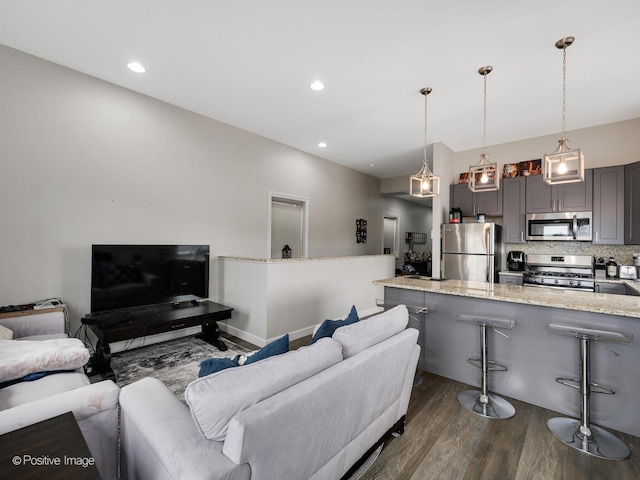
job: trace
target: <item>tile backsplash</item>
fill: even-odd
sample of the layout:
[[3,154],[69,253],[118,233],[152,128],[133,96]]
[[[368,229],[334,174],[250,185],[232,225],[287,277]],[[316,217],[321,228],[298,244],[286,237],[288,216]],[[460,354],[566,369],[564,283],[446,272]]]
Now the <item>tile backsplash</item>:
[[505,252],[512,250],[518,250],[523,251],[527,254],[589,255],[597,258],[602,257],[606,260],[611,256],[613,256],[618,265],[633,265],[633,253],[640,253],[640,245],[596,245],[586,242],[552,242],[536,241],[523,244],[504,244]]

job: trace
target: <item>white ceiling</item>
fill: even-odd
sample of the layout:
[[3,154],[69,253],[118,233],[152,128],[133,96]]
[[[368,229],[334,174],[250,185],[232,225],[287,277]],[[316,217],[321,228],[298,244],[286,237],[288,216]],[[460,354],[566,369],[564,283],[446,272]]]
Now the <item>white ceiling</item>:
[[[576,36],[576,41],[567,51],[567,130],[640,117],[640,0],[541,0],[525,2],[510,0],[324,0],[313,2],[305,0],[1,0],[0,5],[0,43],[235,126],[381,178],[416,173],[421,163],[424,130],[422,86],[430,86],[428,143],[442,142],[457,152],[482,146],[483,79],[476,71],[485,64],[495,68],[488,78],[487,145],[491,145],[560,132],[561,128],[562,52],[553,46],[562,36]],[[147,74],[134,74],[125,65],[134,59],[146,66]],[[319,78],[327,85],[325,91],[313,92],[308,85]],[[316,144],[324,140],[329,146],[321,150]]]

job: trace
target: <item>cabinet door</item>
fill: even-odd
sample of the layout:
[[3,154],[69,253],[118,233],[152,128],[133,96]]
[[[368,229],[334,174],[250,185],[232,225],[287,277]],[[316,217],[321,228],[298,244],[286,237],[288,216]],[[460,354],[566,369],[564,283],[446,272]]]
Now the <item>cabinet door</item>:
[[521,276],[505,275],[500,274],[499,277],[499,283],[502,284],[517,285],[522,286],[523,284],[523,277]]
[[614,294],[621,295],[626,295],[626,286],[623,284],[612,283],[602,282],[595,282],[595,292],[598,293]]
[[567,211],[571,212],[578,211],[589,211],[593,210],[593,169],[586,169],[584,182],[557,185],[557,211]]
[[483,192],[474,194],[476,207],[476,213],[483,213],[488,216],[502,216],[503,212],[502,195],[501,190],[494,190],[496,191]]
[[624,243],[624,166],[615,166],[617,167],[598,168],[593,171],[593,219],[594,223],[593,230],[593,244],[601,244],[618,245]]
[[555,201],[555,188],[543,181],[543,175],[526,176],[526,192],[525,213],[545,213],[554,211]]
[[525,243],[525,231],[526,227],[525,218],[525,195],[526,177],[504,178],[502,182],[503,214],[503,239],[504,243]]
[[450,198],[450,203],[451,207],[460,208],[463,216],[475,216],[476,213],[475,208],[473,192],[468,187],[466,183],[462,184],[457,184],[451,185],[450,190],[451,197]]
[[640,162],[636,162],[631,164],[625,165],[625,197],[624,244],[635,245],[640,244]]
[[593,170],[588,168],[585,172],[585,178],[584,182],[555,185],[550,185],[543,181],[543,175],[528,176],[526,182],[526,213],[537,213],[585,211],[591,211],[593,207]]

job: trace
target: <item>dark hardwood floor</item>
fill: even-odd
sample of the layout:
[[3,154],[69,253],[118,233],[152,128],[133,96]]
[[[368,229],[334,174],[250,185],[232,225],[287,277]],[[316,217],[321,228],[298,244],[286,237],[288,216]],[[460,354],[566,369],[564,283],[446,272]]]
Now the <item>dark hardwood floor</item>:
[[404,480],[451,479],[472,480],[481,479],[552,480],[595,479],[640,480],[640,438],[617,432],[612,432],[627,444],[632,452],[630,459],[622,461],[605,460],[583,454],[563,444],[550,434],[546,426],[547,420],[561,414],[512,399],[508,399],[516,409],[516,416],[505,420],[490,420],[471,413],[458,403],[457,393],[473,387],[423,371],[421,385],[414,387],[407,416],[407,426],[403,435],[388,442],[376,462],[361,480],[384,479]]
[[[516,411],[516,416],[505,420],[490,420],[469,412],[458,403],[457,396],[459,392],[474,387],[426,372],[421,372],[422,384],[413,388],[404,434],[387,442],[378,459],[360,480],[475,480],[484,479],[507,480],[640,480],[640,438],[619,432],[611,431],[628,445],[632,455],[628,460],[618,461],[605,460],[583,454],[563,444],[548,431],[546,421],[561,414],[509,398]],[[292,350],[309,344],[310,336],[289,342]],[[231,337],[237,344],[243,341]]]

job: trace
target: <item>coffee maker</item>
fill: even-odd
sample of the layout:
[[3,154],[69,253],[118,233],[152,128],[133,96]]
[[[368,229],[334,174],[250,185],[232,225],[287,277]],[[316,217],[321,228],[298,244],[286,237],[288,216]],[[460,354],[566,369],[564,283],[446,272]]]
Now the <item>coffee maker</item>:
[[507,269],[510,271],[525,271],[525,255],[523,251],[509,251],[507,254]]

